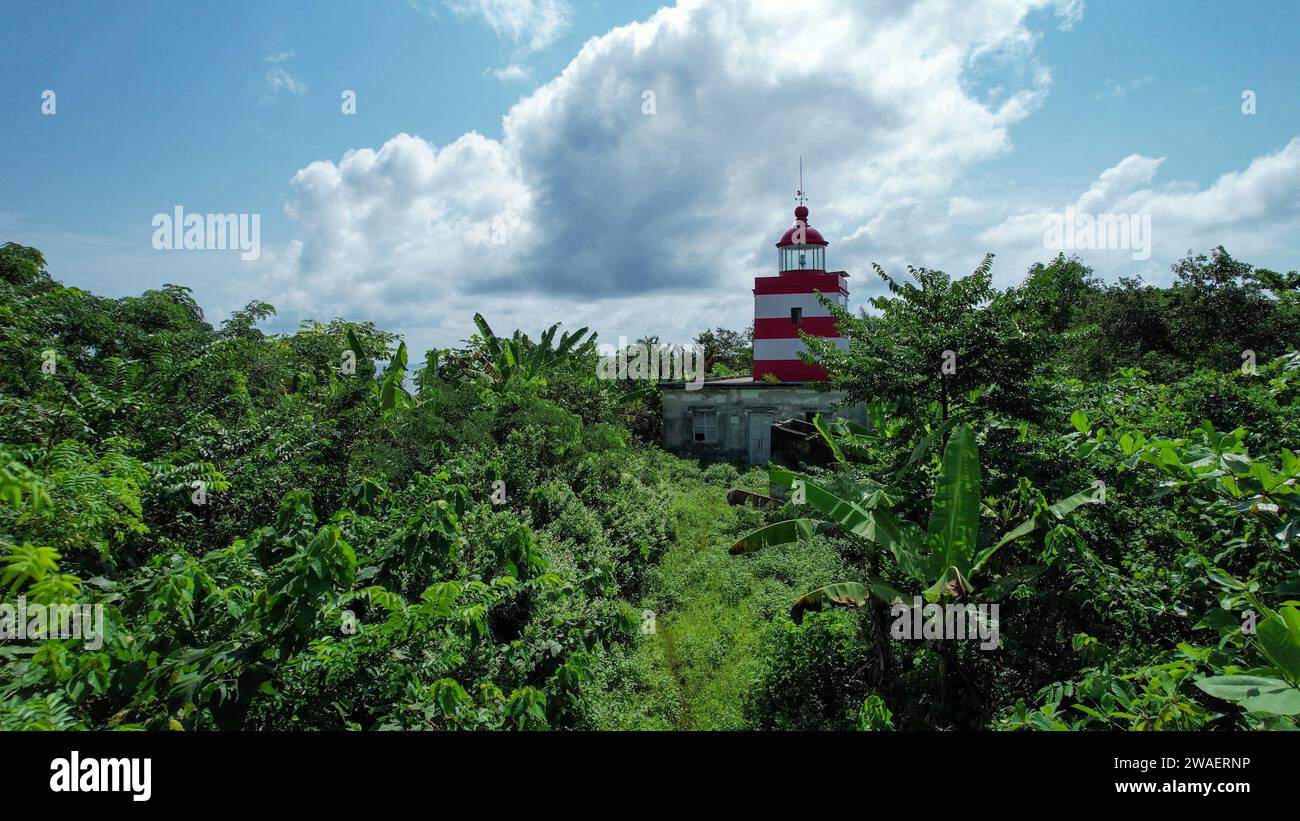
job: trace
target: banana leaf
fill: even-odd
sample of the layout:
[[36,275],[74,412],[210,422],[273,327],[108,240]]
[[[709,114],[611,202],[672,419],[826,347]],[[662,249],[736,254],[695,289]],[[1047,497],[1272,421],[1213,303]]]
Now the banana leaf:
[[736,555],[753,552],[767,546],[785,544],[809,538],[819,532],[823,532],[832,524],[811,519],[802,518],[779,522],[753,531],[736,541],[729,549],[730,554]]
[[955,566],[948,566],[939,577],[923,594],[928,601],[935,602],[946,596],[960,598],[971,592],[974,589],[964,574]]
[[817,431],[828,446],[837,462],[845,465],[847,461],[843,452],[831,433],[822,422],[820,414],[815,414],[812,423]]
[[1052,505],[1045,511],[1024,522],[993,545],[978,553],[971,567],[971,573],[977,571],[1003,546],[1063,517],[1081,505],[1100,502],[1102,489],[1093,487],[1086,490],[1078,492]]
[[906,601],[902,593],[882,582],[874,581],[869,583],[849,582],[835,583],[812,591],[799,598],[792,607],[791,616],[796,624],[801,624],[805,611],[819,611],[826,606],[861,607],[865,605],[869,597],[873,596],[887,605]]
[[941,471],[938,477],[927,532],[927,543],[931,556],[932,578],[945,568],[955,567],[964,573],[970,567],[978,537],[980,521],[980,465],[974,430],[969,424],[964,424],[954,430],[944,450]]
[[935,575],[929,572],[921,555],[922,539],[918,528],[910,523],[900,524],[887,507],[880,504],[878,499],[875,507],[868,510],[839,497],[817,483],[780,468],[769,470],[769,477],[774,486],[791,487],[796,479],[803,480],[806,503],[838,524],[843,529],[891,552],[903,571],[918,581],[927,582]]
[[905,463],[896,470],[893,479],[895,483],[899,481],[906,469],[923,457],[937,442],[941,441],[951,428],[960,421],[962,417],[952,417],[919,441],[914,447]]
[[865,605],[871,593],[869,585],[857,582],[839,582],[819,588],[804,595],[795,602],[791,609],[791,617],[796,624],[801,624],[806,611],[819,611],[826,606],[860,607]]

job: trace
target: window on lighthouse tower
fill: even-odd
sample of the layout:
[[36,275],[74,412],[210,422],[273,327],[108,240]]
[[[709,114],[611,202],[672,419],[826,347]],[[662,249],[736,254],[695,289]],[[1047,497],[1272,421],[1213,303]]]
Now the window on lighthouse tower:
[[825,270],[824,250],[821,246],[809,245],[791,246],[779,249],[780,253],[779,265],[781,271],[805,270]]

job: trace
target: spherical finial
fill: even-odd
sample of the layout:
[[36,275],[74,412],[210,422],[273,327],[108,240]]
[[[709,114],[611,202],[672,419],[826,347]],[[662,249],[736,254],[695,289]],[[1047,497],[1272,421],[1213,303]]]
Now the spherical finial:
[[808,207],[801,205],[795,209],[794,213],[797,220],[806,220],[809,213]]

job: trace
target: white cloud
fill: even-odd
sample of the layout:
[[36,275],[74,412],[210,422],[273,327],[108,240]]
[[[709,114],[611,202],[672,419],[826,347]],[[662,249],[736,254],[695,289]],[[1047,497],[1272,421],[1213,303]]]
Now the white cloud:
[[1152,83],[1154,79],[1148,75],[1133,80],[1127,83],[1117,83],[1107,80],[1105,84],[1107,89],[1094,95],[1096,100],[1104,100],[1125,97],[1131,92],[1138,90]]
[[1246,249],[1253,255],[1276,253],[1289,247],[1300,230],[1300,137],[1295,137],[1282,149],[1254,159],[1244,170],[1226,173],[1205,188],[1186,182],[1155,186],[1155,179],[1164,159],[1133,154],[1102,172],[1092,185],[1072,202],[1012,215],[978,235],[978,240],[1000,248],[1023,272],[1025,264],[1055,255],[1042,246],[1047,215],[1064,213],[1067,207],[1080,214],[1150,215],[1152,238],[1152,260],[1135,265],[1129,252],[1121,250],[1092,251],[1081,254],[1100,274],[1138,273],[1155,282],[1166,281],[1168,265],[1190,250],[1204,252],[1209,244],[1222,244],[1239,255]]
[[515,63],[487,72],[497,79],[503,81],[524,81],[531,78],[531,70],[516,63]]
[[[1064,9],[1056,0],[926,0],[920,4],[853,0],[812,3],[683,0],[678,6],[589,40],[561,74],[522,99],[506,114],[500,141],[469,133],[441,148],[410,134],[305,167],[293,178],[290,211],[301,232],[270,272],[280,294],[267,296],[279,307],[323,316],[346,313],[400,328],[420,327],[444,344],[468,335],[474,309],[533,330],[558,319],[594,322],[604,336],[653,334],[679,340],[710,324],[746,325],[751,317],[751,277],[775,272],[773,243],[790,222],[798,154],[805,155],[813,222],[831,241],[829,264],[863,275],[870,260],[890,261],[921,248],[921,237],[942,235],[955,182],[974,165],[1010,150],[1009,127],[1035,110],[1050,84],[1050,74],[1036,63],[1026,18],[1035,8]],[[1022,65],[1021,82],[989,103],[968,86],[970,66],[991,57]],[[645,92],[654,92],[654,114],[644,114]]]
[[540,51],[550,45],[568,29],[573,10],[565,0],[446,0],[445,5],[458,16],[479,19],[486,23],[496,36],[509,42],[523,53]]
[[1058,28],[1067,31],[1072,29],[1083,19],[1085,0],[1059,0],[1057,7],[1057,13],[1061,20]]
[[266,72],[265,79],[267,89],[260,101],[261,105],[270,105],[280,93],[287,93],[296,96],[304,96],[308,91],[307,86],[281,65],[295,56],[293,51],[278,51],[267,55],[263,61],[273,66]]

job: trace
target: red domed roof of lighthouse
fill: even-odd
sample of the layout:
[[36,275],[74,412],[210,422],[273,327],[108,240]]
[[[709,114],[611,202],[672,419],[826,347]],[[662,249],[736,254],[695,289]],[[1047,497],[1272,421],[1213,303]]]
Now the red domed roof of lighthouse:
[[807,219],[809,212],[806,206],[800,205],[794,211],[796,223],[783,234],[776,247],[787,247],[797,245],[794,241],[794,235],[801,221],[804,226],[804,244],[827,246],[828,243],[817,230],[807,223]]

